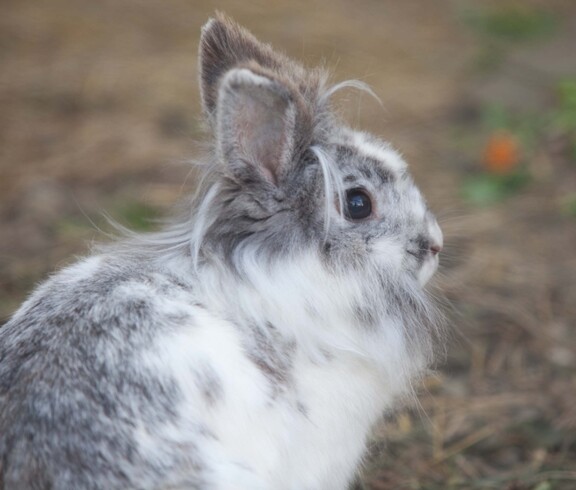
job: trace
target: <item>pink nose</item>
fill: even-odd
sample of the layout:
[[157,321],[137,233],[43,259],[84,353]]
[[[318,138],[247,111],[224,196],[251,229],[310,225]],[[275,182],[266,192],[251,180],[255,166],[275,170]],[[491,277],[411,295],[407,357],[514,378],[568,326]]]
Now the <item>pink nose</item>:
[[433,255],[436,255],[440,253],[443,247],[437,244],[434,244],[430,246],[430,250]]

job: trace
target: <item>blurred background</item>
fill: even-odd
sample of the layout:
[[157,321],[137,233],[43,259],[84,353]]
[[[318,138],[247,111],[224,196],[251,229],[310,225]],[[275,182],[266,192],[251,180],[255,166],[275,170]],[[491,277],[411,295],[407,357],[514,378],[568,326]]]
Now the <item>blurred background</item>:
[[349,123],[386,138],[407,157],[417,181],[439,217],[446,235],[446,248],[434,290],[449,319],[451,338],[436,374],[427,378],[419,404],[388,418],[377,431],[361,478],[364,489],[474,489],[543,490],[576,488],[576,4],[573,0],[474,1],[470,0],[293,0],[289,1],[113,0],[3,0],[0,27],[0,322],[4,322],[39,280],[89,250],[90,243],[107,240],[104,212],[133,229],[146,230],[194,185],[186,161],[198,154],[198,142],[203,139],[199,117],[196,53],[200,27],[216,9],[224,10],[262,39],[309,65],[324,64],[333,69],[334,82],[357,77],[370,85],[382,100],[381,107],[366,95],[350,91],[339,96],[338,103]]

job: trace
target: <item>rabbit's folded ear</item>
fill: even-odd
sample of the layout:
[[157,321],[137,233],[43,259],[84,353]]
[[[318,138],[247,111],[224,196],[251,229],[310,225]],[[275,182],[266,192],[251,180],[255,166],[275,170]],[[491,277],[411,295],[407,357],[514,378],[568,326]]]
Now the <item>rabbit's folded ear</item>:
[[234,177],[243,181],[251,181],[263,178],[273,184],[277,184],[280,176],[286,168],[293,156],[297,109],[292,90],[287,85],[270,74],[266,74],[261,70],[246,68],[237,68],[229,71],[224,77],[220,85],[216,111],[216,136],[218,156],[228,167]]

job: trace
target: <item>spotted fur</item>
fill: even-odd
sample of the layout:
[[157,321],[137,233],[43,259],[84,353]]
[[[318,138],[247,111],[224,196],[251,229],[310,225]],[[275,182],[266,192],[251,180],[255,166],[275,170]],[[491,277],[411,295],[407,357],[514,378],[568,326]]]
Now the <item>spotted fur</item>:
[[[431,363],[439,323],[424,286],[436,268],[442,240],[440,229],[407,171],[406,162],[386,143],[345,126],[330,111],[330,94],[346,86],[365,88],[360,82],[346,82],[330,88],[321,69],[309,71],[275,51],[220,14],[203,28],[200,49],[200,75],[204,112],[213,137],[212,151],[206,156],[196,194],[183,207],[183,212],[158,233],[133,235],[54,275],[35,291],[0,332],[0,489],[236,489],[335,490],[347,488],[361,459],[367,435],[375,422],[400,397],[412,394],[414,384]],[[372,215],[356,222],[345,216],[346,192],[362,188],[372,199]]]

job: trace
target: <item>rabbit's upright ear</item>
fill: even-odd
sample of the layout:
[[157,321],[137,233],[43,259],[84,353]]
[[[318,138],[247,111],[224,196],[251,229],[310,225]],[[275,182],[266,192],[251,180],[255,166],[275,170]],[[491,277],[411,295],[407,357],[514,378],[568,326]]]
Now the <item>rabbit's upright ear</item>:
[[289,62],[284,56],[276,52],[268,45],[261,43],[248,31],[223,14],[218,12],[215,17],[210,20],[203,26],[199,49],[199,61],[200,83],[203,108],[205,113],[212,122],[216,105],[219,83],[226,72],[244,63],[253,62],[264,68],[275,72],[284,64]]
[[297,105],[294,100],[295,95],[288,85],[261,71],[248,68],[231,69],[224,77],[220,85],[216,110],[216,136],[218,156],[228,167],[234,177],[242,181],[252,181],[263,178],[273,184],[277,184],[281,175],[287,167],[293,156],[296,127]]
[[226,163],[235,178],[254,181],[263,177],[273,184],[277,184],[295,148],[296,126],[299,133],[299,147],[304,147],[311,132],[312,117],[297,87],[307,86],[305,72],[301,66],[259,41],[250,33],[222,14],[218,14],[203,27],[200,46],[200,78],[203,109],[214,132],[220,160]]

